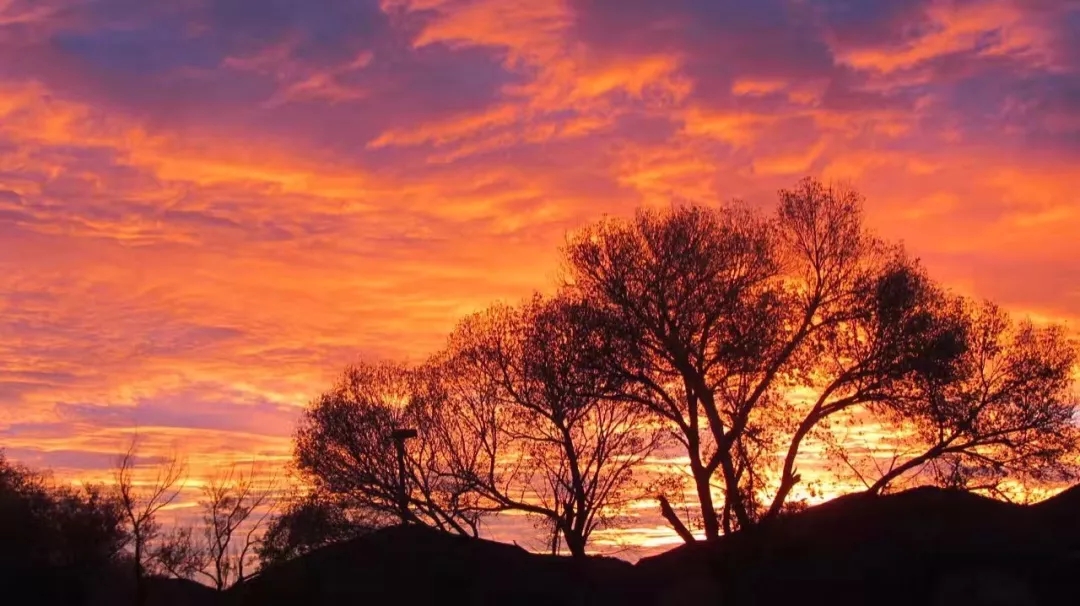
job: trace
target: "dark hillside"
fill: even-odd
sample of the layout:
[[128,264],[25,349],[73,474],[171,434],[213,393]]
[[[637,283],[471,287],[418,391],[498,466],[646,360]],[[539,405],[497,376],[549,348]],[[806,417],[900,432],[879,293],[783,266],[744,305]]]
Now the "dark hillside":
[[738,533],[709,544],[686,545],[632,565],[604,557],[579,562],[566,558],[531,554],[516,546],[447,535],[416,526],[391,528],[310,553],[295,560],[268,568],[255,578],[229,592],[230,605],[443,604],[643,604],[828,604],[832,606],[863,604],[1005,604],[1014,605],[1070,603],[1080,536],[1080,490],[1075,488],[1045,502],[1030,506],[1013,505],[958,491],[922,488],[886,496],[853,495],[840,498],[749,532]]
[[976,596],[978,587],[989,584],[991,593],[1013,596],[1006,603],[1051,603],[1064,587],[1062,571],[1072,563],[1068,542],[1063,539],[1080,528],[1076,510],[1069,514],[1066,507],[1016,506],[963,492],[929,488],[922,488],[886,496],[849,495],[750,532],[736,534],[708,545],[685,546],[640,562],[637,567],[658,598],[675,592],[706,577],[713,581],[707,591],[732,603],[786,604],[816,596],[829,596],[828,604],[898,604],[929,603],[957,593]]
[[385,529],[348,542],[321,549],[286,563],[268,568],[256,577],[230,592],[234,604],[275,606],[297,604],[311,605],[368,604],[502,604],[571,605],[625,603],[628,598],[624,581],[632,570],[631,564],[608,558],[592,558],[580,563],[567,558],[532,554],[516,546],[450,535],[417,526],[406,526]]

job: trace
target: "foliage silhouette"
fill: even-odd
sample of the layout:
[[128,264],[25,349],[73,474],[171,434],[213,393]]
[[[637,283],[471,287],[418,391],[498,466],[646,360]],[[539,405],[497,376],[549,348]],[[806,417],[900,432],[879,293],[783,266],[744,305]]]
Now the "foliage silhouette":
[[97,578],[113,572],[122,560],[122,551],[129,539],[120,502],[101,487],[89,486],[79,489],[54,485],[46,475],[8,461],[0,450],[0,584],[8,596],[33,598],[43,603],[76,603],[87,599]]
[[663,434],[641,409],[625,406],[613,398],[623,387],[619,379],[596,372],[592,359],[602,355],[588,307],[564,297],[547,299],[537,296],[517,308],[499,305],[463,320],[450,339],[441,374],[444,401],[436,428],[443,433],[445,449],[451,456],[453,474],[466,480],[475,492],[498,507],[536,515],[549,529],[552,553],[558,553],[561,540],[573,556],[583,557],[591,531],[612,523],[629,503],[643,496],[632,470],[660,445]]
[[[370,512],[387,520],[399,515],[398,497],[407,494],[408,521],[475,537],[482,515],[514,509],[534,516],[548,531],[547,546],[556,553],[564,543],[571,555],[584,556],[590,533],[615,519],[626,504],[642,495],[632,471],[658,444],[662,434],[642,411],[611,398],[621,386],[598,372],[588,358],[602,355],[587,308],[567,298],[535,298],[519,307],[497,306],[463,320],[451,336],[446,349],[417,369],[395,364],[350,366],[338,386],[315,401],[304,414],[296,438],[297,467],[321,494],[332,495],[332,501],[354,512]],[[402,486],[392,455],[392,431],[405,426],[418,428],[418,437],[405,445],[406,486]]]
[[336,502],[332,496],[315,493],[295,495],[285,500],[277,514],[271,518],[266,531],[257,548],[260,564],[263,567],[291,560],[315,549],[355,538],[374,529],[376,525],[373,521],[355,518],[357,511],[352,511]]
[[[918,426],[908,444],[924,450],[883,475],[873,489],[879,492],[904,474],[948,460],[985,461],[1003,471],[1008,463],[1034,477],[1039,466],[1050,464],[1057,478],[1072,477],[1068,457],[1078,452],[1068,383],[1077,352],[1059,328],[1034,331],[1007,348],[1014,352],[991,356],[979,339],[986,322],[978,306],[942,291],[899,247],[883,243],[863,227],[859,194],[807,179],[792,190],[781,191],[778,209],[772,218],[738,205],[719,208],[683,206],[664,211],[641,211],[631,220],[607,219],[578,232],[565,247],[566,290],[596,310],[608,355],[596,358],[600,370],[628,385],[620,397],[629,405],[642,407],[673,429],[687,456],[707,539],[781,515],[800,477],[796,465],[808,437],[828,436],[832,423],[890,422]],[[996,381],[993,396],[982,398],[980,379],[997,358],[1014,368],[1012,379]],[[849,461],[843,443],[832,443],[835,456]],[[957,439],[939,438],[951,422]],[[918,481],[943,481],[944,477],[922,475]],[[779,467],[773,453],[784,453]]]
[[[439,418],[433,411],[434,401],[430,367],[411,368],[403,364],[385,362],[377,364],[360,363],[347,368],[338,385],[315,400],[304,412],[298,425],[295,442],[295,464],[302,477],[320,494],[331,495],[335,503],[358,516],[374,520],[378,526],[401,517],[400,495],[406,494],[409,521],[464,535],[477,536],[480,515],[488,510],[464,482],[450,472],[438,433],[433,429]],[[418,428],[418,437],[408,443],[405,459],[404,487],[398,467],[391,433],[401,427]]]
[[1001,483],[1008,480],[1056,484],[1074,479],[1075,469],[1069,464],[1080,440],[1075,423],[1072,371],[1076,362],[1076,352],[1061,326],[1036,327],[1029,321],[1016,323],[998,307],[988,302],[977,306],[966,302],[964,311],[965,349],[948,377],[925,376],[909,398],[894,403],[887,412],[895,416],[898,425],[911,427],[916,437],[913,443],[923,451],[894,458],[868,489],[878,493],[905,477],[931,476],[937,485],[1001,494]]

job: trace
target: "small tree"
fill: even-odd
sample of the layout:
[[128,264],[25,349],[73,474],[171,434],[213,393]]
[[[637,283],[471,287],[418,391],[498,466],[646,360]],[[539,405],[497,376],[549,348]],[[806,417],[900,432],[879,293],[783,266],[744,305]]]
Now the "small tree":
[[[610,522],[628,502],[639,496],[632,471],[658,444],[662,433],[641,409],[623,406],[611,398],[622,384],[601,373],[588,358],[601,355],[588,309],[566,298],[544,299],[538,296],[519,308],[496,306],[461,323],[453,336],[443,374],[447,394],[442,429],[466,423],[444,449],[455,454],[464,443],[464,464],[454,471],[477,492],[498,508],[520,510],[540,517],[550,527],[552,549],[557,552],[561,538],[572,555],[582,557],[591,531]],[[474,436],[480,436],[485,448],[476,450]]]
[[[436,427],[440,417],[432,412],[437,403],[433,401],[426,369],[391,363],[370,364],[361,363],[347,368],[337,386],[320,396],[303,412],[295,438],[295,463],[302,477],[320,494],[332,496],[336,501],[375,517],[382,523],[396,518],[463,535],[477,536],[480,517],[484,512],[466,487],[445,469]],[[415,428],[419,435],[406,443],[404,478],[400,472],[392,433],[399,428]],[[402,494],[406,502],[406,512],[401,507]]]
[[265,524],[274,509],[275,481],[272,477],[260,483],[253,460],[247,473],[233,465],[225,472],[212,477],[203,488],[203,500],[199,503],[203,513],[202,526],[205,566],[198,570],[205,577],[220,591],[233,584],[243,582],[247,577],[246,569],[250,570],[257,558],[257,551]]
[[159,535],[160,527],[156,520],[157,513],[177,499],[184,487],[186,467],[177,456],[173,455],[157,466],[154,478],[150,483],[142,484],[134,478],[137,461],[137,437],[130,442],[128,449],[119,457],[114,477],[123,512],[132,540],[137,604],[144,604],[146,600],[145,576],[152,565],[152,541]]
[[167,533],[160,533],[152,549],[152,572],[159,575],[192,580],[199,576],[209,565],[207,550],[192,526],[177,526]]
[[263,567],[289,560],[321,547],[355,538],[378,527],[378,519],[372,516],[365,516],[363,512],[336,501],[333,497],[317,493],[304,494],[288,498],[278,514],[271,518],[264,536],[257,548],[260,563]]
[[263,536],[263,531],[277,504],[275,498],[276,481],[273,476],[260,480],[254,460],[246,472],[233,464],[226,471],[213,475],[202,488],[203,497],[199,504],[202,515],[201,526],[178,526],[168,533],[159,533],[151,552],[154,569],[158,573],[191,580],[202,578],[220,591],[245,580],[256,563]]

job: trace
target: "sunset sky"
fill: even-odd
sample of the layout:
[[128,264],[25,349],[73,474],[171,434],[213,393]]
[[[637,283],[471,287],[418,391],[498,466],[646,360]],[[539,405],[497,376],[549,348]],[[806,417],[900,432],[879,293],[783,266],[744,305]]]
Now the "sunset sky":
[[677,200],[717,203],[738,198],[769,208],[777,191],[808,175],[849,182],[867,195],[867,221],[881,236],[902,241],[940,279],[959,292],[992,298],[1018,314],[1080,323],[1080,2],[1071,0],[149,0],[0,0],[0,443],[9,457],[74,478],[102,478],[136,425],[145,442],[143,454],[183,451],[196,475],[223,460],[287,456],[297,411],[358,357],[420,359],[438,347],[457,319],[498,299],[513,300],[553,284],[565,232],[599,217]]

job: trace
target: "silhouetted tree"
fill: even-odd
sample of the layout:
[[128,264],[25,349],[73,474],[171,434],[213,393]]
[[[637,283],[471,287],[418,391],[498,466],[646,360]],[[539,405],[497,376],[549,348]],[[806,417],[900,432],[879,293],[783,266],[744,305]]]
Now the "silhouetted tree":
[[[773,226],[748,211],[733,208],[718,212],[698,207],[682,207],[667,213],[641,210],[633,221],[606,220],[580,231],[565,251],[573,292],[579,293],[599,313],[609,355],[597,359],[603,372],[632,387],[623,394],[625,400],[649,410],[676,429],[678,439],[686,449],[707,537],[716,537],[721,529],[710,482],[719,469],[728,485],[728,499],[745,518],[744,506],[737,502],[735,435],[745,433],[750,405],[724,400],[726,383],[755,372],[776,346],[769,326],[780,321],[780,303],[768,286],[779,274],[780,263],[771,234]],[[747,395],[754,385],[734,385]],[[760,399],[772,394],[763,389],[752,397]]]
[[[687,205],[666,211],[642,211],[631,221],[608,219],[580,231],[566,246],[567,290],[584,299],[597,313],[607,355],[595,358],[600,370],[628,386],[621,395],[624,402],[645,408],[673,428],[687,453],[707,538],[781,514],[792,489],[800,480],[796,465],[805,440],[842,414],[858,419],[858,412],[929,419],[915,402],[930,403],[941,386],[964,384],[964,354],[970,347],[960,302],[939,290],[899,248],[888,246],[866,232],[861,219],[861,196],[807,179],[793,190],[781,191],[778,212],[771,218],[738,206],[713,209]],[[1013,427],[1027,427],[1033,419],[1022,414],[998,420]],[[1045,422],[1063,432],[1062,414],[1049,414]],[[930,448],[924,461],[940,460],[948,451]],[[714,481],[724,498],[720,508],[713,501]],[[772,466],[775,452],[783,453],[781,468]],[[1058,460],[1064,450],[1051,448]]]
[[[301,416],[295,440],[295,463],[302,476],[319,494],[328,495],[351,508],[385,520],[407,516],[405,520],[464,535],[477,536],[479,518],[484,512],[468,489],[442,466],[441,443],[434,428],[439,416],[431,413],[434,403],[427,368],[412,368],[396,363],[360,364],[348,367],[337,385],[314,401]],[[404,486],[399,471],[392,433],[399,428],[416,428],[419,436],[406,442]],[[406,512],[401,511],[400,498],[404,493],[407,504]]]
[[287,500],[278,514],[272,517],[262,540],[257,548],[260,563],[263,567],[295,558],[317,548],[355,538],[377,527],[377,522],[369,517],[365,517],[363,512],[337,502],[332,497],[316,493],[297,495]]
[[86,486],[80,489],[55,485],[47,475],[8,461],[0,450],[0,583],[11,600],[40,600],[44,603],[77,603],[85,600],[102,577],[111,573],[120,562],[122,551],[128,540],[119,501],[111,494],[97,486]]
[[203,495],[200,505],[202,512],[202,535],[206,565],[198,571],[220,591],[235,583],[243,582],[246,577],[245,567],[249,570],[257,558],[256,551],[266,522],[274,509],[275,481],[273,477],[260,480],[254,462],[246,472],[233,465],[226,472],[211,477],[202,489]]
[[447,431],[445,452],[459,455],[452,469],[474,490],[497,507],[527,512],[541,517],[551,528],[553,550],[557,551],[560,538],[573,556],[583,556],[590,533],[619,514],[626,503],[638,497],[632,471],[656,447],[662,434],[644,410],[625,406],[610,397],[622,389],[622,379],[599,372],[593,358],[603,355],[587,308],[566,298],[544,299],[538,296],[518,308],[498,305],[461,323],[452,337],[442,375],[447,399],[438,427]]
[[1077,351],[1061,326],[1036,327],[1030,322],[1015,323],[995,304],[964,304],[965,351],[949,376],[920,376],[909,397],[890,404],[887,410],[898,428],[911,436],[900,442],[908,454],[894,457],[868,488],[872,492],[880,492],[906,477],[925,477],[928,472],[938,485],[995,492],[1003,479],[1059,482],[1076,479],[1076,470],[1068,458],[1076,452],[1080,437],[1075,421],[1076,408],[1072,374],[1077,362]]
[[131,536],[137,603],[141,605],[146,602],[146,589],[145,580],[148,570],[152,568],[152,542],[159,536],[160,526],[156,519],[157,513],[176,499],[184,488],[186,467],[175,454],[157,465],[153,479],[144,484],[136,480],[135,471],[137,460],[137,437],[130,442],[127,450],[120,456],[114,474],[114,479],[127,529]]
[[202,498],[199,503],[201,514],[201,524],[197,526],[178,526],[168,533],[158,533],[150,551],[151,564],[147,568],[155,573],[190,580],[203,580],[219,591],[245,580],[256,563],[265,528],[276,506],[276,476],[260,478],[254,460],[246,472],[235,464],[210,477],[202,487]]
[[148,565],[148,572],[155,575],[191,580],[196,578],[210,565],[207,549],[193,526],[187,525],[179,525],[167,532],[159,532],[154,543],[150,548],[151,554]]
[[772,517],[780,513],[791,490],[798,481],[795,465],[804,439],[815,429],[824,428],[833,416],[865,409],[878,418],[897,410],[900,403],[920,398],[921,394],[914,386],[923,381],[946,383],[955,381],[958,361],[965,347],[965,335],[959,301],[946,295],[915,267],[900,259],[884,267],[867,285],[867,293],[849,305],[848,316],[826,330],[816,330],[806,341],[810,355],[795,368],[802,379],[795,386],[813,390],[812,406],[795,407],[800,421],[790,436],[784,434],[781,444],[786,450],[777,490],[766,515]]

